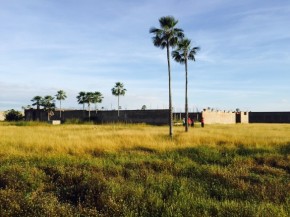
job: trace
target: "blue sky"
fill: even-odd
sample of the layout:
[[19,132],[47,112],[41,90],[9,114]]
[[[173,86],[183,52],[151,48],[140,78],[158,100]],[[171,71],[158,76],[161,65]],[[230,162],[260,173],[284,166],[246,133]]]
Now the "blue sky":
[[[87,0],[0,0],[0,110],[18,109],[31,103],[31,99],[35,96],[55,95],[58,90],[63,89],[69,97],[61,104],[66,108],[83,108],[75,101],[79,91],[101,91],[105,100],[98,106],[106,109],[117,108],[117,98],[111,95],[111,89],[117,81],[124,83],[127,92],[120,102],[122,108],[139,109],[145,104],[148,108],[168,108],[168,79],[166,57],[166,51],[153,46],[149,31],[150,27],[159,27],[158,19],[162,16],[172,15],[179,20],[178,27],[183,29],[187,37],[192,40],[192,45],[202,47],[196,57],[196,62],[189,62],[189,111],[209,107],[224,110],[234,110],[238,108],[249,111],[290,111],[290,24],[290,0],[245,0],[241,1],[225,0],[109,0],[105,1]],[[172,82],[173,104],[175,111],[184,111],[184,66],[172,61]]]

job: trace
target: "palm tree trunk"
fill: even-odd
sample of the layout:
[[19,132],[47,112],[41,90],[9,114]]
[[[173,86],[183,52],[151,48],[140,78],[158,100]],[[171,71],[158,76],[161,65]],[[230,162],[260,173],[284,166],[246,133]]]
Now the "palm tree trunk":
[[85,104],[83,102],[83,120],[85,117]]
[[40,107],[38,103],[37,105],[37,121],[41,120],[40,119]]
[[185,72],[186,76],[185,74],[186,79],[184,80],[186,80],[185,87],[185,111],[186,115],[185,126],[185,132],[188,132],[188,79],[187,64],[187,58],[185,58]]
[[118,96],[118,120],[119,118],[119,94]]
[[89,115],[89,122],[90,120],[90,103],[88,103]]
[[170,61],[169,46],[169,42],[167,40],[167,53],[168,69],[169,86],[169,134],[172,139],[173,137],[173,121],[172,106],[172,102],[171,85],[171,78]]
[[61,118],[61,99],[60,101],[60,120]]

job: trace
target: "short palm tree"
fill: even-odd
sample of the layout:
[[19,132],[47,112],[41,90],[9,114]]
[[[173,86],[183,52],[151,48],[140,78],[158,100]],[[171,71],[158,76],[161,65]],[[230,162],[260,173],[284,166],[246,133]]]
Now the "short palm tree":
[[83,106],[83,117],[84,115],[84,108],[85,110],[84,106],[85,108],[86,98],[86,92],[81,91],[81,93],[80,91],[77,97],[76,96],[78,103],[78,104],[82,104]]
[[59,100],[60,104],[60,119],[61,117],[61,101],[66,99],[67,98],[66,94],[63,90],[59,90],[56,95],[55,95],[57,100]]
[[177,49],[172,52],[172,56],[175,61],[185,65],[185,111],[186,115],[185,120],[185,131],[188,132],[188,64],[187,66],[188,60],[192,60],[195,61],[195,56],[197,52],[200,48],[199,47],[195,47],[191,48],[191,42],[189,39],[183,38],[185,39],[180,40],[178,44]]
[[168,73],[169,85],[169,134],[172,139],[173,135],[173,121],[172,106],[171,85],[171,79],[170,58],[170,47],[175,47],[177,44],[178,40],[184,36],[183,31],[182,29],[176,28],[176,26],[178,22],[174,17],[170,16],[165,16],[167,17],[161,17],[159,20],[160,28],[156,28],[154,27],[150,28],[149,32],[155,35],[152,38],[154,46],[158,47],[162,49],[166,48],[167,54]]
[[42,97],[40,96],[36,96],[30,101],[34,102],[32,105],[37,107],[37,110],[41,109],[40,108]]
[[124,96],[126,91],[128,91],[124,88],[124,84],[120,82],[116,82],[114,87],[111,90],[113,95],[118,97],[118,119],[119,117],[119,107],[120,109],[119,102],[119,98],[122,94]]
[[40,96],[36,96],[30,101],[34,102],[32,105],[32,106],[36,106],[37,112],[37,119],[39,122],[40,116],[39,111],[40,113],[39,109],[40,111],[41,102],[43,98]]
[[96,104],[95,105],[95,109],[97,114],[97,103],[101,103],[103,98],[102,94],[99,92],[97,91],[93,93],[93,99],[92,103]]
[[51,119],[49,118],[55,114],[53,112],[55,109],[54,97],[47,95],[49,96],[45,96],[41,101],[41,107],[42,105],[45,112],[46,110],[48,117],[48,121]]
[[89,104],[88,105],[89,115],[89,121],[90,119],[90,113],[91,109],[90,108],[92,102],[93,104],[94,93],[92,92],[86,92],[85,95],[85,103]]

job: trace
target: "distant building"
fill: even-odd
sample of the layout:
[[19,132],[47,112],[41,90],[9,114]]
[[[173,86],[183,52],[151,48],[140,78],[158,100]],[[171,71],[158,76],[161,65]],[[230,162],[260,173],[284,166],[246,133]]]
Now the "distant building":
[[4,121],[5,119],[4,113],[6,112],[0,111],[0,121]]
[[225,111],[221,111],[203,109],[202,116],[204,119],[205,124],[225,124],[244,123],[249,123],[249,112],[243,112],[239,111],[237,112]]

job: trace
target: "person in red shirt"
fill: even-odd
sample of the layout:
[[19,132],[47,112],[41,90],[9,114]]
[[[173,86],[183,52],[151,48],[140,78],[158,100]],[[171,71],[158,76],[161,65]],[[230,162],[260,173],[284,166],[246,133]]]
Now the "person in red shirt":
[[191,119],[188,117],[188,125],[189,127],[192,123]]

